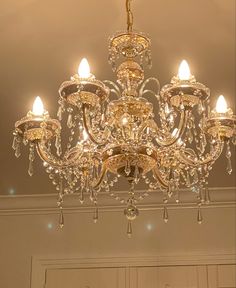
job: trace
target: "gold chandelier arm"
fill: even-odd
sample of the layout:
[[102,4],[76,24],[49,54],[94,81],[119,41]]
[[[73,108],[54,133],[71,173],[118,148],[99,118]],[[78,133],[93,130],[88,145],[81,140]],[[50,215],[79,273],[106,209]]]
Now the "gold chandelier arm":
[[207,165],[213,163],[219,158],[222,153],[224,145],[224,142],[219,140],[218,140],[214,149],[212,153],[208,153],[200,159],[196,159],[198,158],[192,154],[194,153],[187,152],[190,150],[184,149],[176,152],[176,156],[179,161],[187,165],[193,166],[197,167],[195,166]]
[[97,139],[96,138],[91,131],[90,120],[89,122],[88,115],[88,108],[87,110],[86,105],[83,105],[82,108],[83,118],[83,122],[85,130],[88,135],[90,140],[95,144],[101,146],[106,145],[108,142],[108,140],[107,140],[110,134],[110,130],[107,128],[103,129],[105,130],[101,132],[105,134],[104,135],[106,140],[102,141],[100,141]]
[[164,179],[163,178],[161,175],[159,170],[157,166],[155,166],[154,170],[153,168],[153,173],[156,179],[160,183],[163,188],[167,188],[169,185],[169,183]]
[[127,20],[127,30],[128,32],[132,32],[133,28],[133,14],[131,10],[131,1],[133,0],[126,0],[126,4]]
[[[174,128],[178,130],[173,130],[173,132],[168,135],[168,138],[167,138],[163,140],[163,135],[161,135],[157,132],[159,132],[159,128],[157,126],[157,131],[156,129],[157,134],[155,138],[157,144],[163,147],[166,147],[171,146],[177,142],[183,135],[186,129],[187,123],[188,118],[190,113],[188,110],[185,110],[181,112],[179,124],[178,128]],[[173,133],[175,131],[177,132]]]
[[82,151],[77,153],[76,152],[74,156],[69,159],[61,159],[53,155],[46,146],[45,143],[46,142],[40,141],[42,142],[38,142],[36,145],[37,152],[42,161],[46,162],[47,163],[51,166],[55,168],[64,168],[72,166],[76,165],[75,164],[80,158],[82,154]]

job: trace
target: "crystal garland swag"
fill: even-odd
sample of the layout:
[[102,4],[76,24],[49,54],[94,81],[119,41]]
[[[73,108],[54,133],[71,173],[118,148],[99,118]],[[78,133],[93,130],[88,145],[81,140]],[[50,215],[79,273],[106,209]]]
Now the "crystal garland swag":
[[[160,190],[163,194],[163,221],[168,222],[167,202],[171,197],[175,197],[175,202],[179,202],[179,188],[188,187],[196,194],[198,213],[198,222],[202,223],[201,206],[210,202],[207,186],[207,179],[214,163],[221,154],[225,145],[227,161],[227,173],[232,173],[230,143],[231,139],[235,145],[235,129],[236,119],[231,109],[227,107],[224,97],[220,95],[215,109],[211,111],[209,104],[210,92],[208,88],[197,81],[191,73],[186,60],[181,63],[178,74],[172,78],[171,83],[166,85],[161,89],[158,81],[155,77],[144,80],[144,64],[151,68],[150,39],[142,33],[133,31],[133,15],[130,8],[130,0],[126,0],[127,16],[127,31],[117,34],[110,39],[109,48],[109,62],[117,76],[117,84],[110,81],[99,81],[91,74],[87,60],[83,58],[78,71],[71,79],[63,83],[59,89],[59,99],[58,120],[52,119],[44,108],[41,99],[37,97],[32,108],[24,118],[16,122],[15,126],[13,147],[16,157],[20,156],[20,142],[30,146],[28,175],[33,176],[33,162],[35,158],[35,149],[42,160],[50,179],[58,192],[58,206],[60,210],[60,226],[63,227],[64,221],[62,210],[63,199],[66,194],[78,194],[79,199],[82,204],[87,193],[95,206],[94,221],[98,220],[98,211],[97,207],[99,192],[104,189],[109,195],[122,204],[126,205],[124,212],[128,220],[128,237],[132,234],[131,221],[135,219],[139,213],[137,204],[147,196],[148,192],[138,194],[135,190],[135,186],[142,180],[147,186],[147,191]],[[112,187],[117,183],[120,177],[127,180],[130,187],[124,199],[112,191]],[[67,117],[67,127],[69,131],[68,143],[63,154],[61,145],[62,125],[62,117]],[[153,96],[158,114],[154,116],[152,103],[147,100],[145,96]],[[110,94],[114,94],[117,99],[113,100],[108,99]]]

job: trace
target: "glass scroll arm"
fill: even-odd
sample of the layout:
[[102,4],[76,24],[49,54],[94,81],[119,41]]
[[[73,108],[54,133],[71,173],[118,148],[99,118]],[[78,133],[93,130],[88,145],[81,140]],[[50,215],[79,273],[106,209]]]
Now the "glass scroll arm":
[[214,162],[219,158],[222,153],[224,145],[224,142],[217,139],[216,144],[212,152],[208,153],[204,156],[201,156],[201,159],[198,159],[192,149],[187,148],[187,149],[184,148],[177,151],[176,152],[176,156],[179,161],[187,165],[196,167],[202,165],[209,165]]
[[[105,84],[110,88],[110,93],[112,93],[118,97],[118,98],[121,97],[121,93],[120,89],[118,85],[112,81],[108,80],[104,80],[103,83]],[[110,85],[112,88],[109,87]]]
[[[146,79],[141,86],[139,92],[139,97],[143,97],[144,95],[149,93],[150,94],[156,97],[159,102],[160,83],[159,80],[153,77],[150,78]],[[145,89],[148,84],[152,82],[154,82],[156,86],[156,91],[154,91],[150,89]]]
[[[90,140],[95,144],[99,146],[106,145],[108,142],[107,138],[108,139],[110,135],[110,131],[107,126],[106,126],[103,131],[102,128],[99,132],[100,134],[100,138],[102,139],[98,139],[97,135],[95,136],[92,131],[89,116],[89,111],[85,104],[84,106],[83,104],[82,108],[83,122],[85,130],[88,135]],[[110,124],[109,122],[108,125]],[[107,140],[104,140],[105,139]]]
[[43,141],[41,141],[36,144],[36,146],[37,152],[42,161],[46,162],[47,163],[51,166],[55,168],[64,168],[69,167],[74,165],[74,163],[78,163],[79,160],[83,153],[83,151],[78,149],[78,153],[74,153],[73,157],[70,157],[70,159],[66,159],[65,157],[61,159],[61,158],[55,156],[51,153],[47,147],[45,142]]
[[173,131],[172,133],[168,133],[168,136],[164,135],[165,134],[160,133],[160,129],[158,127],[156,123],[155,124],[156,131],[156,135],[155,139],[158,145],[163,146],[161,147],[166,147],[174,145],[183,135],[186,129],[187,123],[190,113],[190,111],[186,110],[181,111],[181,113],[178,128],[173,129]]

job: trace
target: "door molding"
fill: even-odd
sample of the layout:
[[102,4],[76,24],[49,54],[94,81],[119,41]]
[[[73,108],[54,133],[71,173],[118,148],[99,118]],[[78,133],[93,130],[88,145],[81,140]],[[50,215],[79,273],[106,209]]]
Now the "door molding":
[[[139,267],[151,267],[172,266],[203,265],[232,264],[236,264],[236,256],[235,251],[230,252],[222,251],[222,253],[212,255],[212,254],[197,253],[185,255],[163,255],[149,256],[127,257],[102,257],[87,258],[83,257],[53,256],[42,257],[34,256],[32,257],[31,274],[31,288],[44,288],[47,279],[47,271],[58,269],[79,269],[81,268],[122,267],[126,268],[126,282],[129,283],[129,274],[130,268]],[[130,287],[127,284],[126,287]]]

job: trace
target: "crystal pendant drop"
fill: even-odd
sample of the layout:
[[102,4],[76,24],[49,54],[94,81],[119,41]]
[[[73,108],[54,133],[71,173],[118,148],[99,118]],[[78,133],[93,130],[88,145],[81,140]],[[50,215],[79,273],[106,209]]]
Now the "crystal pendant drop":
[[210,192],[208,187],[206,187],[205,190],[205,202],[206,204],[210,204],[211,201],[210,196]]
[[58,120],[61,121],[62,119],[62,106],[59,106],[57,113]]
[[18,144],[17,137],[18,136],[14,136],[12,146],[13,150],[16,150]]
[[193,181],[195,184],[198,183],[199,178],[198,177],[198,173],[196,169],[194,169],[193,177]]
[[201,209],[199,205],[198,209],[197,220],[198,224],[202,224],[203,219],[202,216]]
[[60,208],[60,213],[59,220],[59,224],[60,228],[63,228],[64,226],[64,216],[63,211],[61,206]]
[[227,167],[226,169],[229,175],[230,174],[232,173],[232,169],[231,156],[230,144],[229,141],[227,141],[226,146],[226,153],[227,163]]
[[97,205],[94,210],[93,220],[95,224],[97,223],[98,219],[98,210]]
[[73,126],[72,115],[73,114],[69,113],[67,121],[67,124],[68,128],[72,128]]
[[17,142],[15,150],[15,155],[18,159],[20,157],[21,153],[20,145],[20,141],[18,139]]
[[139,170],[137,165],[135,165],[134,179],[135,184],[138,184],[139,180]]
[[29,160],[29,164],[28,171],[29,176],[32,176],[34,171],[33,170],[33,162],[35,158],[34,151],[34,144],[30,144]]
[[236,136],[235,134],[232,138],[232,144],[235,145],[236,145]]
[[125,173],[128,177],[130,175],[131,171],[130,163],[129,160],[128,160],[125,167]]
[[33,162],[31,159],[29,162],[28,172],[29,176],[33,176],[34,171],[33,168]]
[[132,226],[131,221],[128,221],[127,230],[127,234],[128,238],[131,238],[132,236]]
[[83,190],[85,189],[82,188],[80,193],[79,200],[82,205],[84,202],[84,191]]
[[166,206],[164,206],[163,215],[163,219],[165,223],[167,223],[169,219],[168,215],[168,211]]
[[191,186],[190,176],[188,172],[186,174],[186,179],[185,183],[186,181],[186,186],[189,187]]

